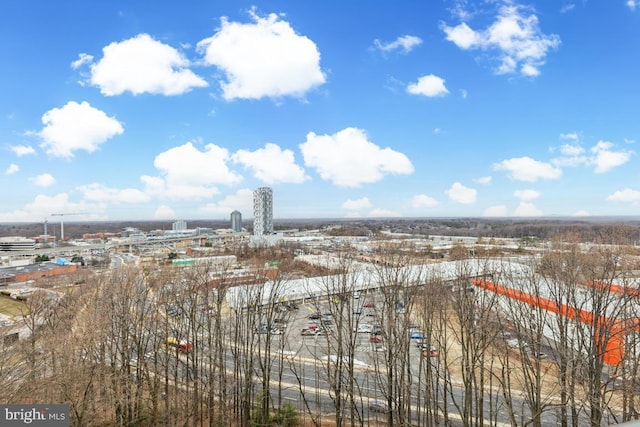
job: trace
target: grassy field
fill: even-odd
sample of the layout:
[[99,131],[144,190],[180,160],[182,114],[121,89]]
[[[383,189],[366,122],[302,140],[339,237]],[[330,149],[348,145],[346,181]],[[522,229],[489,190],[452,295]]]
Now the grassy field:
[[0,296],[0,313],[11,316],[17,316],[21,315],[26,314],[28,310],[24,303],[15,300],[9,297],[4,296]]

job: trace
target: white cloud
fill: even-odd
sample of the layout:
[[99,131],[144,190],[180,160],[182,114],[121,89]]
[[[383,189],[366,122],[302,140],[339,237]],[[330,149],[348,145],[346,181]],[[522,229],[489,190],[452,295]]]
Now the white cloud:
[[515,216],[523,217],[527,217],[542,216],[542,211],[539,209],[532,203],[521,201],[517,207],[514,213]]
[[277,144],[267,143],[264,148],[261,148],[254,151],[243,150],[239,150],[230,158],[233,162],[242,164],[247,168],[252,169],[256,178],[268,184],[281,183],[301,183],[309,179],[305,174],[304,169],[296,164],[293,151],[287,149],[283,151]]
[[574,9],[576,4],[570,3],[561,7],[560,11],[561,13],[565,13],[570,11]]
[[636,8],[640,6],[640,1],[638,0],[626,0],[626,5],[631,11],[635,11]]
[[472,180],[476,183],[484,185],[488,185],[491,184],[492,180],[492,177],[490,176],[483,176]]
[[540,162],[528,157],[507,159],[493,165],[493,169],[499,171],[503,170],[508,172],[508,176],[512,179],[520,181],[535,182],[539,179],[557,179],[561,177],[562,171],[548,163]]
[[0,222],[16,222],[14,221],[22,222],[26,221],[41,222],[53,213],[64,212],[92,212],[89,214],[84,214],[80,216],[73,216],[74,220],[101,220],[106,218],[102,213],[104,210],[104,206],[99,204],[75,203],[69,201],[68,194],[64,193],[60,193],[53,196],[37,195],[32,202],[27,204],[21,209],[9,212],[4,212],[0,213]]
[[450,199],[456,202],[467,204],[476,202],[477,190],[467,187],[456,181],[449,189],[445,191]]
[[605,141],[599,141],[595,146],[590,149],[594,156],[592,160],[595,165],[595,173],[604,173],[616,167],[628,162],[631,156],[631,152],[625,151],[612,151],[613,144]]
[[[551,162],[555,165],[561,167],[565,166],[568,167],[574,167],[582,165],[585,165],[589,163],[589,158],[583,153],[585,152],[584,148],[576,144],[564,144],[559,147],[559,151],[562,156],[552,159]],[[552,149],[553,152],[556,149]]]
[[562,155],[569,156],[573,157],[578,156],[584,153],[584,148],[578,145],[567,144],[563,144],[560,148],[560,152]]
[[579,210],[571,215],[571,216],[578,217],[585,217],[590,216],[589,212],[585,210]]
[[498,206],[494,206],[486,208],[483,213],[483,216],[488,217],[504,217],[508,216],[508,214],[506,206],[502,205],[496,205]]
[[55,184],[56,180],[55,179],[51,174],[47,173],[44,173],[28,179],[35,185],[41,187],[48,187],[54,184]]
[[275,14],[270,14],[266,17],[259,17],[253,10],[250,15],[254,22],[247,24],[229,21],[225,18],[221,18],[221,27],[213,36],[198,42],[197,49],[204,54],[205,62],[221,69],[226,74],[226,81],[220,81],[223,91],[223,96],[227,101],[238,98],[247,99],[259,99],[265,97],[276,98],[286,96],[301,97],[308,91],[326,82],[325,76],[320,67],[320,54],[314,42],[307,37],[297,34],[288,22],[282,20]]
[[[119,42],[114,42],[103,48],[103,58],[96,63],[91,65],[91,75],[89,83],[98,87],[103,95],[110,96],[119,95],[128,91],[135,95],[146,93],[168,95],[178,95],[189,91],[195,87],[204,87],[208,86],[207,82],[187,68],[191,63],[175,48],[155,40],[149,34],[140,34],[132,38]],[[79,66],[88,59],[81,55],[80,59],[73,63]]]
[[10,146],[11,151],[13,151],[16,156],[21,157],[25,155],[35,154],[35,150],[34,148],[30,146],[20,145]]
[[386,218],[393,217],[400,217],[403,215],[402,214],[396,211],[381,209],[377,208],[375,209],[374,209],[369,212],[368,217]]
[[607,197],[606,200],[610,201],[619,202],[627,202],[631,203],[636,204],[640,202],[640,191],[634,190],[628,188],[623,190],[617,191]]
[[462,49],[467,50],[482,44],[481,34],[470,28],[467,24],[464,22],[454,27],[450,27],[444,24],[442,26],[443,31],[447,34],[446,39],[452,42]]
[[[604,173],[616,167],[628,163],[634,151],[614,151],[612,142],[600,141],[595,145],[586,153],[584,148],[577,144],[564,144],[559,147],[560,157],[552,159],[553,164],[557,166],[570,166],[572,167],[584,165],[594,165],[594,173]],[[556,150],[552,148],[552,151]]]
[[229,217],[231,212],[235,210],[240,211],[244,218],[253,216],[253,190],[249,189],[240,189],[234,194],[228,195],[218,202],[209,203],[200,208],[199,212],[205,213],[209,215],[213,215]]
[[560,136],[561,139],[568,140],[575,142],[579,141],[579,137],[577,133],[573,132],[571,133],[561,133]]
[[446,96],[449,92],[444,84],[444,80],[441,78],[432,74],[419,77],[418,82],[408,85],[407,90],[410,94],[417,95],[423,95],[429,97]]
[[468,91],[464,89],[462,89],[461,88],[460,93],[462,99],[466,99],[468,96]]
[[538,17],[527,8],[516,4],[511,1],[504,1],[499,8],[495,21],[486,29],[479,31],[473,30],[465,21],[455,27],[442,24],[442,29],[446,35],[446,39],[452,42],[462,49],[467,50],[478,49],[487,52],[493,53],[499,64],[495,70],[500,74],[520,73],[525,76],[535,77],[540,73],[539,69],[544,63],[549,50],[558,48],[561,39],[556,35],[545,35],[539,27]]
[[217,184],[233,185],[239,183],[242,178],[230,170],[226,165],[230,158],[227,150],[212,144],[207,144],[202,151],[198,150],[190,141],[180,146],[172,148],[155,157],[154,166],[161,171],[161,177],[154,177],[146,176],[140,177],[146,186],[146,193],[153,196],[171,199],[199,199],[211,197],[218,193]]
[[411,200],[411,206],[414,208],[431,208],[436,206],[440,203],[437,200],[431,197],[424,194],[420,194],[414,196]]
[[359,199],[353,200],[349,199],[345,201],[342,205],[342,208],[349,210],[352,210],[367,209],[372,207],[371,203],[367,197],[364,197]]
[[378,49],[383,52],[388,52],[393,51],[399,49],[403,53],[408,53],[414,48],[418,46],[422,43],[422,39],[415,36],[405,35],[399,37],[392,42],[384,43],[379,40],[378,39],[374,40],[374,46]]
[[519,199],[523,201],[527,201],[536,199],[540,196],[540,192],[535,190],[528,189],[526,190],[517,190],[514,192],[514,196]]
[[91,55],[84,53],[80,53],[77,60],[73,61],[71,64],[72,69],[77,69],[86,64],[91,64],[93,61],[94,57]]
[[5,171],[5,174],[8,175],[12,175],[16,173],[20,170],[20,167],[18,165],[14,164],[10,164]]
[[102,111],[91,106],[86,102],[78,103],[71,101],[60,108],[54,108],[45,113],[42,117],[43,129],[36,134],[43,140],[41,147],[49,154],[57,157],[72,158],[75,151],[84,150],[90,153],[96,151],[98,147],[109,139],[124,132],[122,125],[118,120],[108,116]]
[[91,183],[91,184],[79,186],[77,190],[81,192],[84,200],[96,202],[109,203],[142,203],[150,201],[151,197],[147,194],[137,189],[130,188],[124,189],[120,189],[110,188],[98,183]]
[[158,207],[154,213],[154,219],[159,220],[173,220],[177,219],[177,216],[174,210],[170,207],[165,205],[162,205]]
[[322,179],[331,181],[336,185],[346,187],[358,187],[366,183],[372,183],[380,181],[386,174],[411,174],[414,170],[412,163],[405,155],[389,148],[381,148],[368,140],[365,131],[355,128],[346,128],[333,135],[317,135],[312,132],[307,134],[306,141],[300,147],[306,167],[315,168],[320,175]]

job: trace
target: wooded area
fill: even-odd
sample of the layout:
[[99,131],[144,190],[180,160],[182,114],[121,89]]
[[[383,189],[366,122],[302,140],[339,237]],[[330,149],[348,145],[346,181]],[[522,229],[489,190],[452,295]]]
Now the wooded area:
[[[364,385],[357,360],[356,330],[362,318],[353,311],[360,302],[353,297],[360,265],[337,253],[324,280],[329,297],[321,303],[333,320],[330,333],[315,337],[330,356],[314,362],[316,385],[310,383],[294,346],[304,346],[297,329],[284,331],[290,338],[268,330],[257,334],[263,324],[272,325],[294,315],[272,291],[269,304],[259,304],[265,298],[259,286],[246,293],[245,309],[230,309],[225,294],[235,283],[230,266],[196,265],[189,268],[158,267],[153,269],[129,266],[96,274],[85,269],[79,285],[67,288],[61,298],[52,299],[40,292],[31,293],[22,308],[30,339],[0,346],[0,401],[4,403],[69,403],[73,426],[241,426],[350,425],[437,426],[453,421],[465,426],[494,425],[506,413],[512,426],[544,426],[545,417],[555,417],[563,427],[599,426],[640,417],[639,334],[632,327],[625,336],[623,362],[612,368],[603,361],[609,334],[605,320],[639,318],[637,292],[619,293],[614,286],[636,291],[640,258],[626,245],[594,245],[588,249],[567,241],[554,244],[537,256],[521,258],[529,273],[517,276],[470,252],[455,255],[464,260],[453,280],[435,275],[408,276],[403,266],[433,263],[390,245],[378,253],[386,262],[375,265],[375,312],[383,342]],[[499,278],[503,285],[515,282],[535,296],[543,285],[554,301],[590,310],[597,315],[583,323],[471,287],[471,265],[486,265],[482,277]],[[415,359],[415,342],[407,332],[413,323],[418,323],[425,342],[436,349],[440,356]],[[388,409],[372,418],[362,390],[374,388]],[[283,257],[273,286],[276,290],[290,279],[291,257]],[[295,373],[300,400],[293,403],[283,397],[292,385],[282,379],[286,370]],[[317,383],[327,384],[332,410],[319,412]],[[194,345],[184,349],[168,344],[169,336]],[[314,310],[318,301],[306,301],[305,309]],[[557,336],[549,340],[549,329]]]

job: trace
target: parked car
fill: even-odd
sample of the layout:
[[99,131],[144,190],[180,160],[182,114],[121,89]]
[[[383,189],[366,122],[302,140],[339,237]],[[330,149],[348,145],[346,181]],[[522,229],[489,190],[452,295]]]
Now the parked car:
[[355,329],[354,327],[354,332],[359,333],[369,333],[369,334],[373,333],[373,326],[369,324],[359,324]]
[[374,308],[375,306],[375,304],[373,302],[370,301],[366,302],[363,306],[363,307],[368,308]]
[[287,320],[283,318],[276,318],[273,320],[273,324],[279,326],[286,326],[287,324]]
[[411,334],[409,335],[411,339],[422,339],[424,338],[424,334],[420,331],[414,331],[409,333]]
[[320,313],[314,312],[316,313],[312,313],[308,316],[306,317],[310,320],[316,320],[321,318],[322,317]]
[[382,335],[375,334],[371,334],[369,340],[370,342],[375,343],[382,343],[384,340]]
[[363,312],[364,311],[360,308],[354,308],[353,310],[353,314],[358,316],[362,314]]

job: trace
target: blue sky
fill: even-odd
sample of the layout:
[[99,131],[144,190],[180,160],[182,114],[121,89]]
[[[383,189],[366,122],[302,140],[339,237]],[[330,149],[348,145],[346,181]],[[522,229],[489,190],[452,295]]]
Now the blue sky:
[[250,219],[253,188],[273,187],[275,218],[510,217],[638,215],[640,196],[638,145],[640,138],[640,0],[569,0],[526,2],[505,0],[359,1],[152,1],[9,0],[0,2],[0,173],[0,222],[42,221],[54,213],[78,213],[72,220],[226,219],[235,208]]

